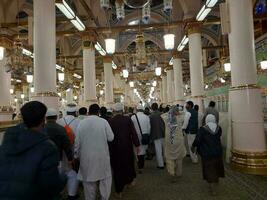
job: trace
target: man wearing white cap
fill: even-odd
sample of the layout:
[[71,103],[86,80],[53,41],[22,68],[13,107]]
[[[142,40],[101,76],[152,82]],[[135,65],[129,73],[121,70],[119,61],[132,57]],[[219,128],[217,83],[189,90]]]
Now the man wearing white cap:
[[139,173],[142,173],[143,167],[144,169],[146,151],[148,147],[148,144],[143,144],[142,139],[144,137],[150,136],[150,128],[151,130],[150,123],[150,118],[146,115],[144,113],[144,108],[140,103],[137,107],[137,113],[132,116],[131,119],[132,120],[136,130],[141,146],[140,150],[137,155],[138,157],[138,165]]
[[[71,166],[66,158],[67,157],[63,155],[63,160],[61,168],[63,173],[65,173],[68,177],[68,182],[67,186],[68,188],[68,192],[69,200],[74,200],[78,198],[78,194],[77,196],[79,182],[77,179],[77,172],[72,169],[72,166]],[[81,121],[77,119],[77,108],[76,104],[68,104],[66,107],[66,111],[67,115],[64,117],[58,120],[58,124],[66,128],[68,126],[72,133],[73,131],[74,136],[77,135],[77,128],[80,122]]]
[[78,128],[77,135],[75,141],[75,158],[79,158],[80,162],[80,166],[78,174],[78,179],[83,182],[85,198],[87,200],[96,200],[97,188],[99,187],[100,194],[101,196],[101,200],[108,200],[111,192],[112,178],[108,142],[111,142],[113,140],[114,136],[109,124],[106,120],[99,117],[99,113],[100,107],[96,104],[92,104],[89,109],[89,116],[83,120],[81,122]]
[[62,161],[63,154],[64,152],[69,162],[72,162],[73,160],[73,153],[70,142],[67,136],[67,134],[64,128],[58,124],[57,125],[56,121],[58,117],[58,113],[55,109],[51,108],[50,107],[47,111],[46,116],[46,122],[45,129],[47,134],[51,140],[55,143],[58,148],[60,154],[60,158]]

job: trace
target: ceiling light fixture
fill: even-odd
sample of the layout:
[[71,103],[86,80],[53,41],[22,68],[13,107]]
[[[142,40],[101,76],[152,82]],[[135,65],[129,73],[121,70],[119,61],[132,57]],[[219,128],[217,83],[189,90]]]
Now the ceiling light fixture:
[[107,38],[109,39],[105,39],[106,52],[109,54],[113,54],[115,51],[115,46],[116,48],[115,43],[116,42],[115,39]]
[[224,67],[225,72],[230,72],[231,70],[231,63],[226,63],[225,62]]
[[267,61],[263,60],[265,61],[261,61],[260,63],[261,69],[266,70],[267,68]]
[[78,16],[76,16],[75,19],[72,19],[71,22],[79,31],[84,31],[86,27],[85,26],[81,20],[80,20]]
[[58,73],[58,80],[61,82],[63,82],[65,78],[65,77],[64,73]]
[[211,11],[214,6],[215,6],[218,1],[219,0],[207,0],[205,4],[204,6],[203,4],[203,6],[197,15],[196,20],[199,21],[203,21]]
[[131,81],[130,80],[129,85],[132,89],[134,87],[134,83],[135,82]]
[[183,51],[184,47],[186,46],[189,41],[189,38],[185,35],[182,40],[178,46],[177,50],[179,51]]
[[129,74],[128,70],[126,69],[124,69],[123,72],[123,78],[128,78]]
[[115,61],[112,61],[112,67],[113,69],[117,69],[117,65],[113,62]]
[[170,50],[172,50],[174,48],[175,40],[174,42],[175,35],[173,34],[165,34],[163,38],[164,38],[164,41],[165,49]]
[[27,74],[26,77],[27,83],[32,83],[33,81],[33,75],[31,74]]
[[157,67],[156,66],[155,71],[156,76],[161,76],[161,75],[162,70],[161,67]]
[[57,8],[69,19],[71,19],[75,18],[75,14],[73,10],[71,8],[66,2],[65,0],[57,0],[55,4],[56,4]]
[[0,46],[0,60],[3,60],[4,59],[4,55],[5,49],[4,47]]
[[81,79],[83,77],[79,75],[75,73],[74,72],[73,76],[78,79]]
[[214,7],[218,1],[219,0],[207,0],[206,2],[206,6],[210,8]]

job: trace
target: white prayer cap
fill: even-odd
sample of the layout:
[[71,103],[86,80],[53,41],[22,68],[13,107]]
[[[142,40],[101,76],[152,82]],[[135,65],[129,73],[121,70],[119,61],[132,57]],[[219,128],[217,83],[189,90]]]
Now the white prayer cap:
[[112,113],[113,112],[112,109],[108,109],[107,112]]
[[46,117],[48,117],[57,116],[58,114],[58,112],[53,108],[48,108],[47,112],[46,113]]
[[116,112],[120,111],[123,111],[124,107],[122,103],[116,103],[114,106],[114,111],[118,111]]
[[77,108],[76,104],[67,104],[66,107],[66,112],[71,112],[69,113],[77,112]]
[[138,105],[137,106],[137,110],[144,110],[144,107],[140,104]]

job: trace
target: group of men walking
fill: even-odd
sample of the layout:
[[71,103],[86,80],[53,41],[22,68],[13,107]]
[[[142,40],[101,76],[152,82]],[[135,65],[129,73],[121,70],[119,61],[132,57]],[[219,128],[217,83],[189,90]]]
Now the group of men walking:
[[[36,101],[25,103],[21,110],[23,123],[6,131],[3,142],[0,148],[0,175],[1,179],[0,186],[0,199],[55,199],[67,183],[68,199],[74,200],[79,198],[78,191],[79,183],[82,182],[86,200],[96,200],[98,188],[102,200],[108,200],[111,194],[112,176],[117,197],[121,198],[125,186],[134,186],[136,177],[135,162],[137,160],[138,171],[141,175],[145,166],[145,156],[149,146],[154,145],[158,169],[164,169],[167,162],[167,171],[174,176],[180,176],[182,172],[182,160],[186,153],[185,143],[193,163],[197,163],[198,159],[194,148],[201,145],[200,137],[195,138],[199,128],[197,111],[194,107],[193,102],[187,102],[186,107],[187,112],[183,116],[179,106],[174,106],[164,114],[160,112],[157,102],[151,105],[152,112],[149,116],[145,114],[145,109],[141,104],[136,107],[137,113],[124,115],[124,106],[120,103],[115,104],[112,117],[107,111],[96,104],[90,105],[88,113],[86,108],[81,108],[77,117],[77,106],[71,104],[66,106],[66,115],[58,120],[58,112],[52,108],[47,109],[45,105]],[[208,116],[215,109],[209,109],[203,116]],[[213,132],[222,130],[211,125]],[[218,164],[218,159],[212,162]],[[184,142],[184,133],[187,142]]]

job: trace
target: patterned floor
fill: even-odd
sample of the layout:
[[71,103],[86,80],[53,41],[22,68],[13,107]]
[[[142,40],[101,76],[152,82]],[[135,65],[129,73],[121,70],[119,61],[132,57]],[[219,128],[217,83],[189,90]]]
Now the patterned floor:
[[[200,164],[192,164],[189,158],[185,158],[183,175],[176,184],[171,183],[171,179],[165,170],[158,170],[154,161],[148,161],[146,164],[146,169],[144,174],[138,176],[136,186],[129,189],[125,189],[123,196],[123,200],[267,200],[267,176],[252,176],[239,173],[232,171],[226,164],[226,178],[222,179],[219,186],[217,195],[215,198],[209,194],[207,184],[202,179]],[[111,200],[116,200],[116,199],[113,193]]]

